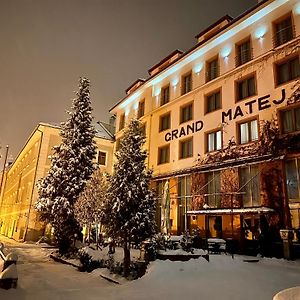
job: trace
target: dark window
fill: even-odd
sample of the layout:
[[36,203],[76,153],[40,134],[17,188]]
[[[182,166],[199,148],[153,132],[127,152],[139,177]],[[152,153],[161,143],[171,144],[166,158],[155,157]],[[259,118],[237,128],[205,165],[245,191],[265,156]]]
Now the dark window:
[[192,157],[193,155],[193,139],[192,138],[182,141],[180,141],[180,145],[179,150],[180,150],[179,157],[180,159],[185,158]]
[[125,114],[123,114],[120,116],[119,125],[119,130],[122,130],[124,128],[125,124]]
[[237,83],[237,100],[239,101],[254,95],[256,94],[256,90],[255,77],[253,76],[248,78],[247,78],[238,82]]
[[165,130],[170,129],[170,113],[169,113],[167,114],[166,114],[160,117],[159,126],[159,130],[160,132]]
[[163,147],[158,148],[158,164],[160,164],[169,163],[170,153],[170,146],[168,145]]
[[212,132],[207,134],[207,151],[210,152],[214,151],[219,150],[222,148],[222,137],[221,130],[217,130],[219,131]]
[[139,102],[138,111],[138,118],[140,118],[144,116],[145,108],[145,102],[144,100]]
[[298,108],[294,108],[287,110],[281,112],[281,118],[282,132],[284,133],[288,133],[298,131],[300,130],[300,107],[296,107]]
[[256,119],[247,122],[238,124],[239,128],[239,138],[240,144],[243,144],[258,140],[258,122]]
[[258,166],[251,165],[253,166],[244,167],[240,169],[240,192],[242,192],[243,205],[244,207],[259,206],[260,204],[260,190],[259,171]]
[[221,108],[221,96],[220,91],[219,91],[207,96],[206,99],[206,113],[211,112]]
[[191,103],[189,104],[184,106],[180,108],[180,123],[182,123],[186,122],[190,120],[192,120],[193,116],[193,103]]
[[236,66],[239,66],[251,60],[252,58],[252,52],[250,40],[247,40],[247,41],[236,46],[237,51],[236,62]]
[[290,16],[285,19],[275,24],[274,25],[274,46],[276,47],[285,43],[293,39],[294,37],[294,33],[291,16]]
[[101,165],[106,165],[106,152],[99,151],[98,156],[98,163]]
[[207,174],[207,179],[206,177],[207,183],[207,204],[212,208],[219,208],[221,205],[221,194],[220,196],[221,191],[221,187],[220,172],[218,171],[216,172],[212,172]]
[[218,77],[219,75],[219,69],[218,62],[218,58],[215,58],[217,59],[211,61],[207,63],[207,81],[210,81]]
[[300,76],[300,70],[299,57],[296,57],[282,63],[276,65],[276,71],[277,85],[287,82],[288,82]]
[[170,90],[169,86],[162,88],[161,95],[161,106],[169,102],[170,98]]
[[190,73],[182,77],[182,95],[187,93],[191,91],[192,89],[192,74]]

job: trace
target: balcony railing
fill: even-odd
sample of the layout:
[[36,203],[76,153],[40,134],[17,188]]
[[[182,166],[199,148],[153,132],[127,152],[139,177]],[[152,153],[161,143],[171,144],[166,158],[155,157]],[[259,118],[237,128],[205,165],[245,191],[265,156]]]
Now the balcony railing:
[[273,43],[274,47],[277,47],[291,40],[295,37],[295,27],[291,25],[290,25],[276,32],[275,33],[273,37]]

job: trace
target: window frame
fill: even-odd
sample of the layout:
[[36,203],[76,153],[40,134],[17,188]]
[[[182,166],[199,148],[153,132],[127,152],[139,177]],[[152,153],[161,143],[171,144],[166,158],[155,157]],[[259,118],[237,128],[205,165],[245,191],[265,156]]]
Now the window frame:
[[[220,127],[213,130],[209,131],[205,133],[205,147],[206,153],[210,153],[218,151],[223,149],[223,134],[222,127],[221,129]],[[209,150],[209,135],[212,135],[210,134],[214,134],[214,148],[213,150]],[[219,149],[216,148],[217,142],[217,133],[220,132],[221,136],[221,148]]]
[[[257,89],[258,91],[257,85],[256,72],[252,73],[251,73],[235,81],[235,99],[236,103],[243,101],[252,97],[257,96]],[[254,94],[250,94],[252,95],[247,94],[247,96],[243,98],[240,98],[240,84],[245,81],[247,81],[252,78],[254,78],[254,84],[255,90]],[[249,85],[247,82],[247,91],[249,94]]]
[[[161,89],[160,100],[160,106],[162,106],[170,102],[170,84],[169,84],[165,86]],[[169,91],[167,93],[168,96],[166,100],[165,98],[165,91]]]
[[[171,113],[170,111],[166,113],[159,116],[159,132],[162,132],[170,129],[171,127]],[[169,118],[168,126],[169,124],[168,128],[162,128],[162,123],[163,125],[162,119],[167,118],[165,117],[169,117],[168,120]]]
[[[207,61],[206,62],[206,79],[206,83],[211,81],[219,77],[220,75],[220,67],[219,56],[217,55]],[[212,74],[210,66],[215,60],[217,63],[216,72],[216,76],[212,78],[209,76]]]
[[[279,118],[279,123],[280,133],[283,135],[299,133],[300,132],[300,128],[299,130],[296,130],[296,119],[295,110],[300,109],[300,105],[298,104],[290,106],[289,106],[278,110]],[[288,132],[284,132],[284,127],[283,114],[287,111],[292,111],[292,116],[293,130]]]
[[[248,37],[242,40],[237,43],[236,42],[235,49],[236,53],[235,62],[235,66],[238,67],[245,64],[253,59],[253,52],[251,36],[248,36]],[[245,61],[243,61],[240,49],[240,47],[245,44],[248,43],[249,43],[249,59]]]
[[[169,144],[167,145],[166,145],[158,147],[157,166],[158,165],[160,165],[165,164],[170,162],[170,144]],[[163,156],[162,157],[162,152],[163,150],[167,150],[167,153],[166,160],[164,161],[161,160]]]
[[[184,138],[186,139],[179,140],[179,160],[185,159],[193,157],[193,152],[194,154],[193,147],[193,137],[188,137],[190,138]],[[191,155],[189,156],[183,156],[183,144],[185,143],[189,143],[190,141],[192,145],[191,146]]]
[[138,109],[137,118],[139,119],[143,117],[145,114],[145,99],[144,99],[140,101],[139,100]]
[[[99,150],[98,152],[98,156],[97,161],[100,166],[107,166],[107,154],[108,152],[107,151]],[[100,163],[100,156],[101,158],[100,153],[105,154],[105,163],[103,164]]]
[[[184,95],[192,91],[193,87],[193,84],[192,71],[190,71],[188,72],[183,75],[182,74],[181,81],[182,82],[181,89],[181,95]],[[189,89],[185,88],[187,87],[185,78],[190,77],[190,82]]]
[[[258,115],[247,119],[242,120],[239,122],[237,122],[237,131],[238,141],[238,145],[245,145],[259,141],[260,137],[259,119]],[[248,125],[248,138],[249,138],[247,142],[243,143],[241,143],[241,127],[239,127],[243,124],[252,124],[250,123],[253,121],[256,120],[257,122],[257,134],[258,138],[254,140],[251,139],[251,125],[250,126]]]
[[123,128],[124,130],[125,124],[125,113],[123,113],[120,115],[119,122],[119,130],[120,132]]
[[[272,22],[272,35],[274,49],[275,48],[285,44],[295,38],[295,28],[294,21],[293,17],[292,12],[290,12],[282,16],[276,20]],[[288,40],[282,43],[279,43],[277,37],[278,33],[275,27],[287,20],[288,19],[292,20],[291,21],[291,32],[292,36],[291,39]],[[285,29],[289,28],[290,27],[286,27]]]
[[[208,114],[218,110],[222,109],[222,88],[219,88],[209,93],[204,96],[205,100],[205,114]],[[209,106],[208,101],[209,103],[209,97],[211,97],[217,94],[219,93],[220,96],[219,97],[220,107],[214,109],[209,111],[208,110]],[[214,104],[216,104],[216,100],[214,98]],[[216,105],[214,106],[216,107]]]
[[[192,101],[190,102],[189,102],[181,106],[180,105],[179,114],[179,121],[180,123],[178,124],[182,124],[190,121],[194,119],[194,102]],[[192,107],[191,110],[191,115],[189,119],[185,120],[183,120],[183,115],[184,115],[183,113],[184,109],[185,109],[190,106]]]
[[296,60],[294,59],[298,58],[299,66],[300,69],[300,56],[298,55],[291,55],[293,56],[286,57],[274,63],[273,67],[273,71],[275,75],[274,78],[275,83],[275,87],[280,87],[278,86],[284,85],[299,78],[300,78],[300,75],[294,78],[290,78],[286,81],[282,82],[279,83],[278,79],[279,79],[278,73],[279,75],[278,68],[281,66],[288,63],[288,67],[289,73],[288,71],[289,76],[291,74],[290,69],[291,71],[291,61]]

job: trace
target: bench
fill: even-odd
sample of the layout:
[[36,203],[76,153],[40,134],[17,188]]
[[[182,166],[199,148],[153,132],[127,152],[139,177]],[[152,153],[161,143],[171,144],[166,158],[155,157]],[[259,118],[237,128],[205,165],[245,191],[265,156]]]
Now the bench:
[[4,244],[0,242],[0,288],[8,289],[17,287],[17,283],[18,279],[16,263],[18,258],[16,254],[12,252],[11,252],[6,255],[5,254]]

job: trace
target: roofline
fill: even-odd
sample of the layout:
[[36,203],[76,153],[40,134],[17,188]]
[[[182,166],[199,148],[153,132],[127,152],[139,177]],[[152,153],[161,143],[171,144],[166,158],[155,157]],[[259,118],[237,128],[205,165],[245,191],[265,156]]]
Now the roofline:
[[[196,44],[196,45],[191,48],[180,57],[172,62],[167,68],[171,67],[173,65],[180,60],[183,59],[194,50],[199,47],[206,43],[216,36],[216,35],[220,33],[229,27],[233,25],[238,21],[255,10],[261,6],[262,6],[268,2],[272,2],[275,0],[262,0],[262,1],[258,3],[238,16],[229,23],[223,27],[209,38],[208,39]],[[137,88],[140,88],[146,83],[151,80],[156,76],[165,71],[167,69],[163,69],[163,70],[146,79],[144,83]],[[109,113],[110,112],[125,100],[129,95],[127,95],[117,102],[114,106],[109,109]],[[133,91],[136,92],[137,90]]]
[[127,93],[136,83],[141,82],[139,81],[145,82],[145,79],[139,78],[131,84],[125,91]]
[[198,38],[206,33],[222,22],[225,20],[229,21],[229,22],[233,21],[234,18],[227,14],[226,14],[208,27],[195,36],[196,39],[198,39]]
[[[108,132],[110,131],[106,129],[101,122],[102,121],[97,121],[96,123],[101,126],[104,130],[112,139],[113,142],[115,139],[114,135],[110,132]],[[101,138],[104,139],[106,138]],[[108,140],[107,138],[106,140]]]
[[172,57],[176,54],[183,54],[183,51],[181,50],[177,49],[175,50],[167,56],[164,58],[159,62],[149,69],[148,70],[149,75],[154,69],[158,67]]

